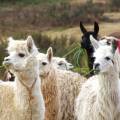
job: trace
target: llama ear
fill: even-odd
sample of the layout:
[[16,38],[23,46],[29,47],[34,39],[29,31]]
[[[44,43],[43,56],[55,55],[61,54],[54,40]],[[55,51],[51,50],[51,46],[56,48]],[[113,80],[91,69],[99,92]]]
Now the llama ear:
[[83,34],[85,34],[87,31],[83,25],[81,21],[80,24],[80,28]]
[[94,22],[94,33],[97,35],[99,31],[99,26],[97,22]]
[[53,52],[52,47],[49,47],[47,51],[47,57],[49,62],[51,62],[53,56]]
[[91,35],[90,34],[90,39],[91,43],[93,46],[95,50],[99,47],[99,42]]
[[31,37],[33,36],[28,36],[26,40],[27,40],[27,43],[28,51],[31,52],[31,49],[32,51],[34,44],[35,46],[33,38]]

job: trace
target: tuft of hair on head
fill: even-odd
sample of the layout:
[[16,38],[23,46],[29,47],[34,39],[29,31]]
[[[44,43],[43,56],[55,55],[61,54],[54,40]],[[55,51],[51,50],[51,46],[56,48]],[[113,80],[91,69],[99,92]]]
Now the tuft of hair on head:
[[97,22],[95,20],[94,25],[94,32],[97,36],[99,32],[99,26]]
[[49,47],[47,51],[47,58],[50,63],[52,60],[53,55],[53,51],[52,47]]
[[9,37],[7,38],[8,44],[9,45],[14,42],[14,38],[13,37]]
[[29,35],[26,40],[27,40],[27,44],[28,50],[30,53],[31,51],[35,45],[34,42],[33,38],[31,38],[33,37]]
[[81,21],[80,22],[80,29],[83,34],[84,34],[88,31],[86,29],[83,25]]
[[95,50],[99,47],[99,42],[91,35],[90,34],[90,39],[91,43],[93,46]]

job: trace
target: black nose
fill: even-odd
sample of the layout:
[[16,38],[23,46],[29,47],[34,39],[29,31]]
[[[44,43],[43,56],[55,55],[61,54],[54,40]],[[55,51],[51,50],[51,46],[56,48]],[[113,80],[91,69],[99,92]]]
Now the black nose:
[[100,64],[99,63],[95,63],[94,65],[94,69],[99,69]]
[[5,58],[4,61],[9,61],[10,59],[9,58]]

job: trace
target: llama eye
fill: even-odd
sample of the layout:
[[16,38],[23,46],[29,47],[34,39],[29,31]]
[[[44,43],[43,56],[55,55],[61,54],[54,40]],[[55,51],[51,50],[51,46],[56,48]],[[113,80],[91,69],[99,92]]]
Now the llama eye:
[[42,62],[42,65],[46,65],[47,63],[46,62]]
[[107,42],[107,45],[111,45],[111,41],[109,39]]
[[22,53],[19,53],[18,56],[20,57],[24,57],[26,55]]
[[107,61],[110,60],[110,57],[105,57],[105,58]]
[[59,66],[60,64],[60,66],[64,64],[62,63],[58,63]]

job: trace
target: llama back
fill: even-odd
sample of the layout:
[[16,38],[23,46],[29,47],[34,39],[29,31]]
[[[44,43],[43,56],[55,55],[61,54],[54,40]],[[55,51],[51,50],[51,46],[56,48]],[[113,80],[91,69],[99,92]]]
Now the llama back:
[[29,110],[25,111],[21,110],[18,110],[19,108],[16,109],[14,102],[16,100],[14,99],[15,93],[14,95],[15,91],[14,93],[15,89],[15,85],[14,82],[1,82],[0,85],[0,96],[1,94],[0,99],[0,103],[1,101],[0,106],[0,120],[11,120],[9,119],[14,120],[30,120],[30,112]]
[[[78,118],[80,118],[77,120],[87,120],[89,119],[87,118],[92,118],[88,120],[91,120],[93,119],[92,117],[94,116],[91,116],[91,111],[92,113],[95,111],[92,111],[92,106],[93,108],[92,104],[93,105],[96,99],[96,90],[98,85],[96,84],[98,84],[97,81],[97,76],[93,76],[90,78],[82,85],[81,90],[80,92],[83,94],[79,94],[75,101],[75,113],[77,117]],[[84,116],[86,115],[86,116],[84,119],[83,116]],[[88,112],[85,112],[86,110],[87,109]]]
[[63,71],[59,70],[57,71],[58,73],[58,85],[60,86],[58,86],[60,90],[60,109],[59,116],[60,120],[76,120],[75,113],[74,115],[75,111],[74,106],[75,99],[77,96],[80,90],[80,88],[82,84],[86,79],[79,74],[77,73],[75,73],[71,71]]

